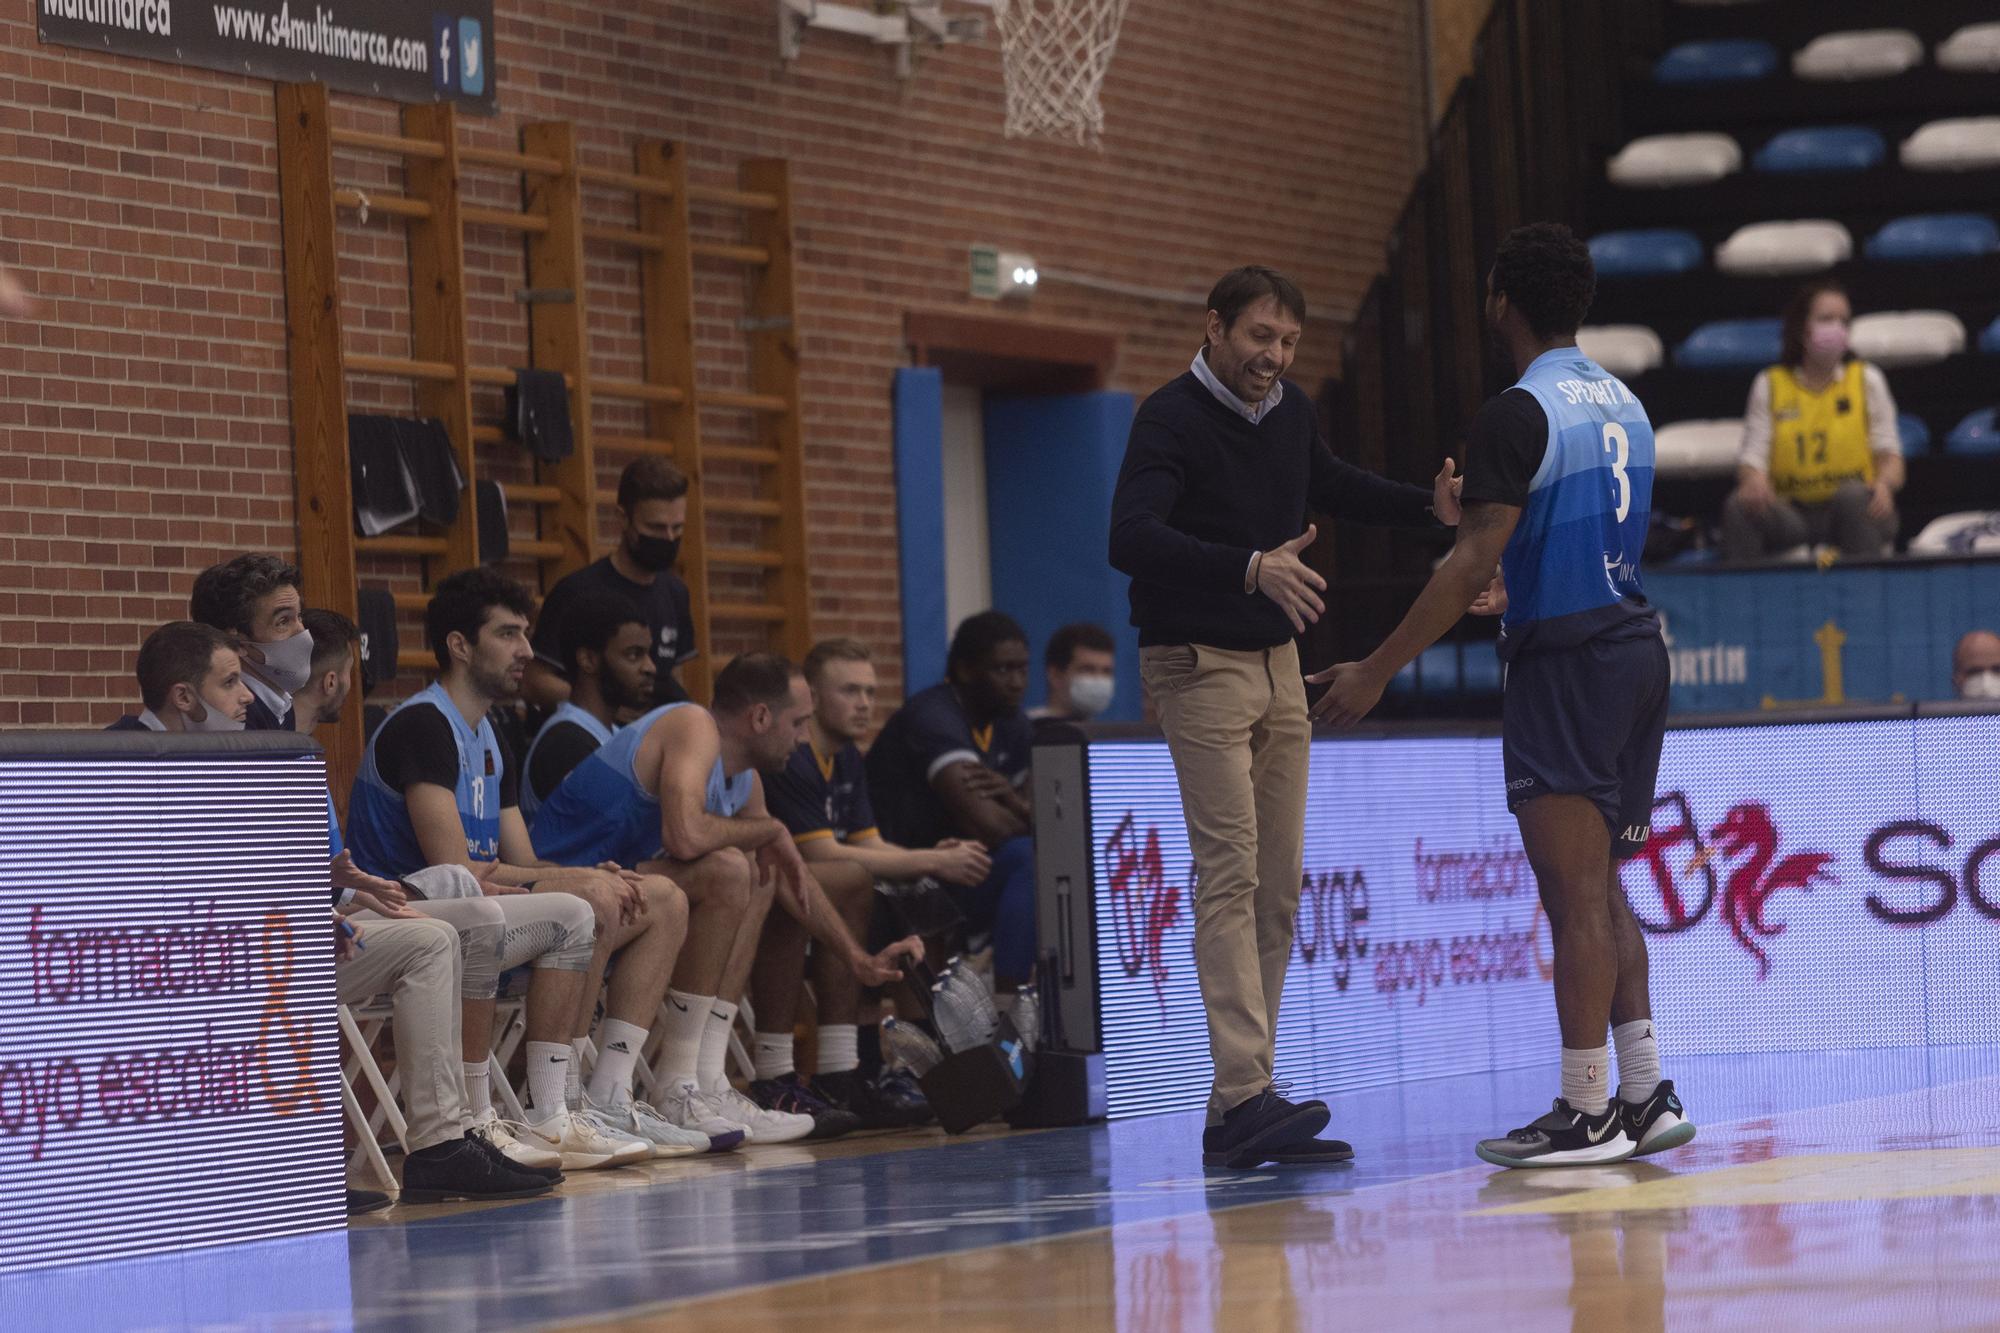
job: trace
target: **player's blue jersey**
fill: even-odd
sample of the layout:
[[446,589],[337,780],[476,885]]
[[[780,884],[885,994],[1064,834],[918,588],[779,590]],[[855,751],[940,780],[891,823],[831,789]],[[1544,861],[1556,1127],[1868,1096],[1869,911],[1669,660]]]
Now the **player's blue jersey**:
[[[653,724],[675,709],[695,705],[676,703],[661,706],[612,734],[611,739],[575,768],[539,810],[530,833],[538,857],[560,865],[596,865],[611,861],[629,868],[662,856],[660,803],[657,795],[648,793],[637,776],[636,761],[639,748]],[[704,807],[710,815],[727,818],[738,814],[750,797],[756,777],[750,769],[728,778],[719,757],[708,778]]]
[[1657,619],[1642,593],[1640,562],[1649,523],[1654,470],[1654,433],[1644,409],[1628,387],[1573,347],[1546,352],[1529,367],[1516,386],[1534,395],[1549,420],[1548,443],[1517,526],[1503,554],[1503,573],[1509,601],[1499,641],[1500,656],[1570,647],[1609,634],[1625,637],[1657,632]]
[[[466,855],[475,862],[498,859],[503,763],[502,752],[490,718],[482,718],[477,729],[469,727],[441,683],[434,683],[399,706],[404,709],[434,707],[448,722],[456,744],[458,774],[454,792],[466,839]],[[387,878],[404,876],[429,864],[409,817],[405,797],[386,783],[377,765],[378,746],[383,732],[379,728],[368,746],[350,796],[349,844],[357,864],[368,873]]]
[[519,796],[523,818],[529,822],[530,828],[542,802],[535,790],[533,778],[536,772],[536,759],[544,738],[548,737],[557,726],[565,724],[575,725],[594,738],[600,747],[610,739],[614,730],[587,711],[566,700],[561,702],[545,721],[530,746],[523,764]]

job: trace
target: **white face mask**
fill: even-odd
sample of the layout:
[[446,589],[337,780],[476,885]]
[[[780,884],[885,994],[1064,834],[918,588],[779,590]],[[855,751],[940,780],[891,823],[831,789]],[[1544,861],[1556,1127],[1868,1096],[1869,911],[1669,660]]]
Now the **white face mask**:
[[272,684],[289,693],[303,689],[311,680],[311,664],[314,642],[310,632],[302,630],[292,637],[274,642],[259,642],[255,645],[265,659],[260,671]]
[[204,711],[202,717],[197,719],[190,714],[183,714],[184,723],[189,731],[213,733],[240,732],[246,729],[246,723],[229,716],[205,700],[199,700]]
[[2000,667],[1992,667],[1975,671],[1967,675],[1960,689],[1960,697],[1969,700],[2000,700]]
[[1106,676],[1088,676],[1074,679],[1069,683],[1069,696],[1072,705],[1077,714],[1086,719],[1100,714],[1109,708],[1115,695],[1115,678]]

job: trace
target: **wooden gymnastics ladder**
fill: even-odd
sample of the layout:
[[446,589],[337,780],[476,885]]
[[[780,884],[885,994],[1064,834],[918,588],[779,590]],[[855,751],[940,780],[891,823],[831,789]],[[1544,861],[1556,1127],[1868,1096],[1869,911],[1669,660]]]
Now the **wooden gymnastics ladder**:
[[[669,455],[693,480],[680,568],[690,587],[694,638],[705,654],[683,673],[691,695],[707,698],[717,625],[796,657],[811,643],[790,166],[776,158],[744,162],[736,189],[691,185],[680,145],[642,141],[630,172],[580,163],[575,126],[563,123],[524,126],[518,152],[460,144],[456,109],[448,104],[405,107],[400,136],[337,128],[322,84],[279,85],[277,111],[300,553],[306,603],[356,616],[359,556],[418,557],[424,588],[394,594],[399,613],[420,611],[435,580],[478,563],[476,445],[501,443],[503,431],[474,421],[473,388],[512,384],[510,368],[474,364],[469,356],[464,261],[466,227],[490,227],[520,233],[525,239],[532,366],[565,374],[576,449],[560,463],[536,463],[535,485],[509,485],[508,500],[537,507],[540,537],[510,541],[510,557],[535,561],[543,588],[602,553],[597,513],[616,493],[600,486],[600,471],[635,453]],[[350,374],[412,382],[418,414],[443,420],[465,485],[457,518],[441,535],[356,535],[347,437]],[[348,353],[339,292],[338,213],[366,210],[406,224],[412,298],[408,357]],[[644,378],[624,381],[593,374],[585,260],[587,242],[638,254]],[[694,262],[697,258],[741,265],[747,272],[748,391],[699,390],[696,383]],[[334,149],[389,155],[403,162],[405,194],[364,193],[336,181]],[[461,199],[461,173],[469,167],[517,173],[526,204],[519,212],[472,206]],[[333,789],[343,805],[362,752],[361,712],[348,709],[328,758]],[[704,408],[748,413],[757,425],[749,443],[703,445],[701,415]],[[690,228],[690,203],[743,213],[740,242],[695,240]],[[597,434],[592,404],[617,399],[644,406],[644,436]],[[586,222],[585,189],[620,192],[637,202],[637,226]],[[724,546],[710,541],[711,517],[748,523],[759,538]],[[715,464],[736,465],[729,493],[710,495],[707,482]],[[415,645],[398,654],[402,668],[434,669],[430,653]],[[722,569],[737,570],[728,599],[711,595],[711,578]]]

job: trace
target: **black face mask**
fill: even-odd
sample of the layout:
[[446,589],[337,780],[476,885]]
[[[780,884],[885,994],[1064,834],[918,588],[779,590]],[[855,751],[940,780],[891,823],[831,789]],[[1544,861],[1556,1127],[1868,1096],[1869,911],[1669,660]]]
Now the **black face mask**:
[[681,540],[650,536],[634,533],[628,541],[628,553],[639,566],[651,572],[657,573],[669,570],[676,564],[681,546]]

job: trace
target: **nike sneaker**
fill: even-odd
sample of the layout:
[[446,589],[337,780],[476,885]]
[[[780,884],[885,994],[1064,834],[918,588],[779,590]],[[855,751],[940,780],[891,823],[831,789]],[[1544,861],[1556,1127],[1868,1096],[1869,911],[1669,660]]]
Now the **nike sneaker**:
[[1598,1165],[1625,1160],[1633,1154],[1633,1141],[1626,1135],[1624,1115],[1614,1102],[1598,1115],[1586,1115],[1558,1097],[1549,1113],[1504,1137],[1481,1141],[1475,1149],[1479,1158],[1493,1165],[1514,1168],[1534,1168],[1580,1165]]
[[1662,1080],[1644,1102],[1636,1104],[1615,1101],[1613,1105],[1622,1112],[1624,1132],[1634,1145],[1633,1156],[1645,1156],[1682,1146],[1696,1138],[1696,1127],[1687,1119],[1685,1109],[1675,1091],[1671,1080]]

